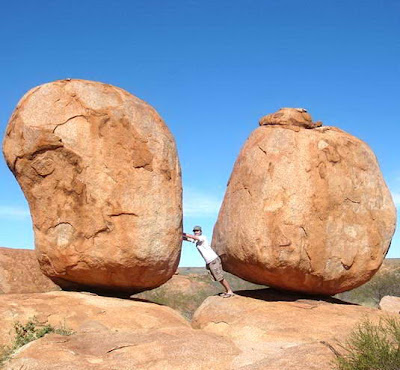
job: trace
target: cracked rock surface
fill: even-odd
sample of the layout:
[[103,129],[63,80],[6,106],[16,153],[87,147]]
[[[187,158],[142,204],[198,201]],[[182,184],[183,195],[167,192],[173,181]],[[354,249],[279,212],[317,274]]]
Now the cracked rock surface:
[[72,335],[68,336],[49,334],[24,346],[4,365],[4,369],[36,369],[40,370],[67,369],[185,369],[229,369],[234,358],[240,352],[232,342],[215,334],[192,329],[185,319],[169,307],[146,302],[89,295],[76,292],[51,292],[51,293],[4,295],[0,296],[0,310],[2,314],[0,320],[0,344],[7,345],[13,340],[11,334],[15,321],[25,323],[35,315],[38,324],[49,324],[55,328],[63,328],[74,331]]
[[182,225],[182,193],[180,168],[174,139],[162,119],[151,106],[123,90],[103,83],[80,80],[62,80],[42,85],[31,90],[21,99],[8,124],[3,149],[7,164],[16,177],[29,203],[34,227],[36,251],[42,271],[59,285],[69,288],[134,292],[159,286],[172,276],[179,262]]
[[250,291],[237,291],[234,297],[227,299],[216,297],[208,297],[196,311],[193,318],[192,327],[214,334],[221,335],[224,339],[231,340],[241,351],[239,355],[235,357],[232,368],[245,369],[285,369],[308,370],[332,369],[332,363],[335,357],[332,350],[340,350],[338,343],[344,343],[348,336],[361,321],[368,318],[373,324],[378,323],[380,318],[386,317],[388,314],[377,309],[350,304],[333,298],[319,299],[312,299],[308,296],[300,294],[287,294],[268,289]]
[[350,134],[333,127],[321,127],[321,122],[313,124],[310,115],[297,109],[285,108],[276,113],[262,118],[259,127],[249,137],[236,160],[214,231],[212,244],[223,261],[224,269],[251,282],[289,290],[315,294],[334,294],[352,289],[368,281],[380,267],[390,245],[396,222],[396,210],[390,193],[381,174],[375,155],[365,143]]

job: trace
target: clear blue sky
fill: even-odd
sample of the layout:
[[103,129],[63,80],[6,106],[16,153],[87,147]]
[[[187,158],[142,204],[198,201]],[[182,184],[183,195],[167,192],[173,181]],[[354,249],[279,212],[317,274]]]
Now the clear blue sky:
[[[385,178],[399,207],[400,201],[400,105],[399,79],[400,61],[400,1],[392,1],[284,1],[208,1],[153,1],[94,1],[27,0],[18,2],[2,1],[0,7],[0,133],[3,138],[7,122],[15,106],[24,93],[34,86],[58,79],[70,77],[106,82],[123,88],[154,106],[165,120],[176,139],[183,173],[184,197],[184,225],[189,231],[195,223],[202,225],[210,238],[217,214],[233,164],[246,138],[257,126],[259,117],[286,106],[306,107],[315,120],[322,120],[324,124],[337,126],[367,142],[377,155]],[[0,246],[33,248],[33,234],[27,204],[12,174],[1,159],[0,171]],[[204,262],[190,244],[184,244],[181,266],[201,266]],[[400,257],[400,238],[397,234],[388,257]]]

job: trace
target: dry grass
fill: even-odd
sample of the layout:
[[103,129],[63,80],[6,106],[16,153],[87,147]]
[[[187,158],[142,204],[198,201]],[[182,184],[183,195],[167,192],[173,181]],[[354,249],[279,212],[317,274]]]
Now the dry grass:
[[54,333],[62,335],[70,335],[74,332],[64,327],[56,328],[48,324],[44,325],[37,322],[35,317],[23,324],[19,322],[14,322],[14,328],[15,334],[13,342],[10,346],[5,346],[0,349],[0,365],[4,364],[5,361],[9,360],[14,353],[20,348],[26,344],[42,337],[49,333]]

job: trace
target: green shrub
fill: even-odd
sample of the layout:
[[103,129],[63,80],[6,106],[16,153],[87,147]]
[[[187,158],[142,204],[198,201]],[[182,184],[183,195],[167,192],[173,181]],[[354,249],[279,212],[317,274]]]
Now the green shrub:
[[14,326],[15,336],[12,345],[7,347],[3,346],[0,350],[0,365],[2,364],[11,357],[13,353],[26,344],[42,337],[49,333],[54,333],[62,335],[69,335],[73,334],[73,331],[68,329],[63,326],[60,328],[56,328],[48,324],[45,325],[38,323],[37,319],[34,317],[24,324],[15,321]]
[[355,328],[344,345],[339,345],[340,351],[335,351],[336,359],[335,368],[341,370],[400,370],[400,319],[389,317],[381,320],[376,326],[368,320],[364,321]]

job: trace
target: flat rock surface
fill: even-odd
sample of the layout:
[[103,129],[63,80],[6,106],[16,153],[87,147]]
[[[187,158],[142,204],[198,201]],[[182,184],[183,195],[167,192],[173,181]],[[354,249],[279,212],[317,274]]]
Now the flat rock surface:
[[9,345],[12,341],[12,330],[14,322],[25,323],[35,316],[38,323],[49,324],[56,328],[72,329],[73,333],[68,336],[49,334],[22,347],[5,363],[5,369],[131,369],[135,368],[152,369],[295,369],[304,370],[308,369],[329,370],[334,357],[331,346],[337,349],[337,341],[344,343],[347,336],[361,320],[367,317],[374,323],[388,314],[380,310],[345,303],[336,299],[311,299],[305,296],[286,294],[270,289],[238,291],[236,296],[227,299],[217,296],[208,297],[195,313],[191,327],[187,321],[171,308],[148,302],[96,296],[91,294],[72,292],[54,292],[30,294],[10,294],[0,296],[0,345]]
[[22,249],[6,248],[0,247],[0,293],[36,293],[60,290],[58,286],[51,281],[48,277],[44,275],[40,269],[35,252],[32,250]]
[[214,230],[212,243],[213,247],[221,257],[225,270],[254,283],[305,293],[332,295],[358,287],[369,280],[380,267],[390,245],[396,223],[396,211],[391,194],[382,176],[376,157],[367,144],[355,137],[334,127],[317,127],[308,129],[301,126],[312,119],[295,110],[293,115],[281,112],[276,119],[271,115],[272,123],[268,121],[253,131],[241,150],[233,169]]
[[64,326],[75,331],[69,336],[50,334],[24,346],[5,365],[5,369],[105,369],[132,369],[136,368],[147,369],[229,369],[234,358],[240,352],[231,341],[215,334],[192,329],[184,319],[170,308],[146,302],[140,302],[68,292],[52,292],[43,294],[21,295],[8,295],[0,297],[0,310],[1,314],[0,339],[10,338],[7,333],[16,319],[22,322],[34,315],[43,323],[47,322],[56,327]]
[[57,291],[53,292],[29,294],[9,294],[0,296],[0,345],[8,344],[13,336],[13,326],[15,322],[25,323],[34,317],[42,324],[48,323],[55,327],[65,327],[72,330],[82,330],[86,327],[98,327],[116,331],[127,331],[139,329],[150,329],[170,327],[181,327],[188,328],[189,324],[180,314],[168,307],[147,302],[98,296],[86,293]]
[[129,333],[123,333],[108,331],[100,331],[89,333],[80,332],[67,337],[56,335],[49,335],[32,343],[21,350],[19,354],[5,366],[5,369],[35,369],[39,370],[68,369],[145,369],[229,369],[234,356],[240,352],[232,342],[217,335],[187,328],[168,327],[151,330],[136,330]]
[[180,258],[182,223],[182,196],[181,173],[174,139],[168,128],[156,111],[147,103],[119,88],[98,82],[79,80],[63,80],[45,84],[31,90],[21,99],[9,121],[3,145],[3,151],[8,165],[16,177],[29,203],[35,234],[35,245],[42,272],[64,287],[102,291],[124,291],[132,293],[159,286],[168,280],[176,270]]
[[386,296],[381,299],[381,300],[379,304],[379,308],[384,311],[399,314],[400,312],[400,297],[392,296]]
[[233,341],[242,352],[233,361],[233,368],[258,369],[331,369],[330,363],[334,358],[333,352],[328,347],[337,345],[337,340],[343,342],[356,325],[367,316],[374,322],[384,314],[379,310],[345,303],[336,299],[319,300],[297,295],[286,295],[269,289],[254,291],[242,291],[232,298],[209,297],[196,311],[193,318],[192,326],[207,332],[218,334]]

